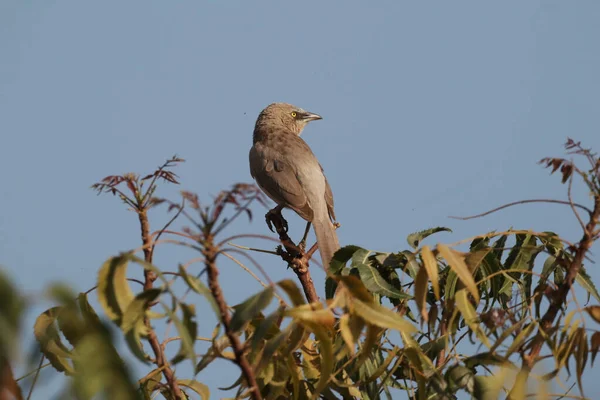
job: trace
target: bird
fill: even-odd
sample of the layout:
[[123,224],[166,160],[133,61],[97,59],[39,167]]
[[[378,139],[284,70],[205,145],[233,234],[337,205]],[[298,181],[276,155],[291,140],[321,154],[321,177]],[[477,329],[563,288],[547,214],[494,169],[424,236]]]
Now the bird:
[[308,111],[288,103],[272,103],[262,110],[257,119],[253,134],[253,144],[249,154],[250,172],[260,189],[278,205],[271,212],[281,213],[282,208],[290,208],[308,223],[304,241],[311,223],[314,229],[323,266],[327,268],[334,254],[340,247],[336,232],[333,194],[322,167],[309,146],[300,136],[306,126],[309,122],[322,119],[320,115]]

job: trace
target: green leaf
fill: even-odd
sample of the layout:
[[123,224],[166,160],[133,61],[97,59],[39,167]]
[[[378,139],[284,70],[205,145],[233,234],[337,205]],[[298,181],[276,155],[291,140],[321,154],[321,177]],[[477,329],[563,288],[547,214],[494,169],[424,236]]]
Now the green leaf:
[[217,304],[210,290],[201,280],[196,277],[189,275],[184,267],[180,265],[179,268],[179,273],[186,283],[190,289],[199,294],[205,297],[212,309],[218,321],[220,321],[221,317],[219,309]]
[[197,332],[197,323],[195,320],[196,317],[195,306],[181,302],[180,304],[183,316],[182,320],[173,315],[171,317],[177,329],[180,339],[181,346],[178,352],[172,361],[173,365],[184,359],[189,359],[196,365],[196,354],[194,348]]
[[127,307],[134,297],[134,295],[128,283],[126,274],[128,263],[128,257],[121,255],[122,256],[113,257],[107,260],[102,266],[99,271],[98,278],[98,286],[97,290],[99,302],[106,315],[118,325],[121,326],[121,319]]
[[422,240],[433,234],[444,231],[448,232],[452,232],[451,228],[441,227],[432,228],[410,234],[407,238],[407,241],[410,246],[415,249],[419,246]]
[[490,348],[491,346],[487,337],[487,336],[479,324],[479,318],[475,309],[468,299],[467,293],[468,292],[464,289],[457,291],[455,298],[455,302],[456,306],[463,316],[464,320],[471,330],[475,333],[477,337],[486,347]]
[[55,307],[47,310],[38,316],[34,324],[34,335],[40,346],[41,350],[54,368],[59,372],[64,372],[70,375],[74,374],[75,371],[70,361],[72,357],[71,351],[65,346],[60,337],[56,325],[57,315],[62,311],[63,307]]
[[[365,286],[370,292],[391,298],[402,299],[407,299],[413,297],[408,294],[404,293],[400,290],[392,286],[386,281],[383,278],[377,270],[377,269],[364,262],[356,261],[353,256],[352,266],[357,268],[361,279]],[[354,254],[360,253],[358,252]]]
[[[331,275],[340,275],[346,264],[352,257],[352,256],[356,251],[361,250],[361,248],[353,245],[348,245],[350,246],[345,246],[337,250],[334,254],[329,267],[329,271]],[[326,294],[326,299],[333,299],[337,286],[337,282],[333,279],[328,277],[326,280],[325,290]]]
[[599,302],[600,302],[600,295],[591,278],[587,273],[584,267],[582,266],[576,278],[576,282]]
[[260,314],[263,309],[269,305],[274,295],[274,288],[270,285],[269,287],[249,298],[242,303],[234,307],[235,311],[230,323],[230,329],[234,331],[238,331],[248,322]]
[[147,328],[144,322],[144,318],[149,307],[158,297],[162,293],[161,289],[153,288],[140,293],[131,301],[123,314],[121,325],[121,329],[126,333],[135,328],[140,336],[147,336]]

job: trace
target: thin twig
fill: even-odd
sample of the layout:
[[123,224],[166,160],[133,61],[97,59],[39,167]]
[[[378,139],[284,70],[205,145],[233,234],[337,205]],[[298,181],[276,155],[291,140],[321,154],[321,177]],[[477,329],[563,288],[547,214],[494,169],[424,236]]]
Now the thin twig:
[[45,358],[45,355],[42,354],[42,357],[41,357],[32,382],[27,398],[27,400],[30,400],[31,396],[32,396],[33,390],[35,386],[41,370],[43,362]]
[[551,199],[530,199],[528,200],[522,200],[509,203],[480,214],[466,217],[449,216],[449,218],[461,220],[466,220],[478,218],[486,216],[493,213],[512,206],[530,203],[552,203],[566,205],[571,205],[578,208],[582,209],[586,211],[591,215],[592,211],[588,208],[584,206],[579,204],[566,201]]
[[572,210],[576,217],[580,225],[584,232],[586,231],[586,227],[575,207],[572,198],[572,187],[573,177],[573,173],[569,178],[568,190],[567,191],[570,206],[571,206]]
[[259,252],[268,254],[277,255],[278,257],[279,253],[275,251],[261,249],[248,247],[239,245],[230,242],[226,243],[231,246],[242,250]]

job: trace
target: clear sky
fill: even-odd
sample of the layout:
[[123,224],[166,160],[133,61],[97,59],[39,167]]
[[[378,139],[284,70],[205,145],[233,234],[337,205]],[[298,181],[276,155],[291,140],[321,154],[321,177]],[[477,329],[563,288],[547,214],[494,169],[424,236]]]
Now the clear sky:
[[[107,257],[140,244],[136,218],[115,199],[96,196],[89,186],[106,175],[128,172],[149,172],[175,153],[187,160],[178,170],[182,187],[166,187],[160,194],[175,199],[180,188],[198,192],[206,199],[237,181],[249,182],[248,156],[255,117],[270,102],[286,101],[322,115],[325,119],[310,124],[303,135],[322,163],[335,196],[340,242],[383,251],[407,249],[406,234],[437,225],[450,226],[455,233],[438,234],[437,240],[450,242],[495,229],[515,228],[556,231],[572,241],[580,238],[579,226],[567,207],[552,205],[523,205],[474,221],[453,221],[447,216],[475,214],[511,201],[529,198],[566,198],[566,187],[535,163],[544,156],[563,156],[562,145],[568,135],[600,152],[600,51],[600,1],[569,1],[435,2],[383,1],[278,2],[274,1],[39,1],[1,0],[0,5],[0,206],[0,262],[23,290],[33,295],[50,282],[65,281],[81,292],[93,286],[99,266]],[[224,263],[224,291],[233,304],[259,288],[240,268]],[[227,386],[237,378],[237,370],[225,367],[198,376],[212,387]],[[187,259],[177,248],[166,247],[157,254],[157,264],[166,270]],[[274,279],[294,276],[272,257],[258,257]],[[269,233],[260,216],[250,225],[238,224],[232,232]],[[587,395],[600,393],[600,382],[586,380]],[[168,217],[162,208],[153,213],[156,229]],[[299,235],[303,225],[288,212],[292,229]],[[575,186],[577,201],[589,201],[583,187]],[[203,334],[208,335],[213,325],[200,320]],[[590,275],[599,282],[598,266],[590,266]],[[320,291],[323,274],[314,269]]]

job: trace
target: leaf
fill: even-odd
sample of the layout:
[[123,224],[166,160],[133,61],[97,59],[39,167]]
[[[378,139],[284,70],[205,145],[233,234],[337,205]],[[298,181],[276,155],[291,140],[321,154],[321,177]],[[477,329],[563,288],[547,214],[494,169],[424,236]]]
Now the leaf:
[[299,306],[306,303],[305,299],[295,282],[290,279],[284,279],[276,284],[281,287],[286,293],[288,295],[294,306]]
[[432,284],[432,287],[437,300],[440,300],[440,295],[438,275],[438,265],[435,257],[429,246],[425,245],[421,250],[421,256],[423,263],[423,265]]
[[173,365],[184,359],[189,359],[195,366],[196,362],[196,354],[194,350],[194,345],[197,333],[197,323],[195,320],[196,316],[195,307],[193,304],[187,304],[180,301],[179,305],[182,311],[183,319],[178,319],[173,312],[170,316],[176,326],[180,339],[180,349],[171,362]]
[[285,313],[286,316],[290,316],[299,321],[304,322],[308,321],[325,327],[329,329],[333,328],[335,321],[334,315],[330,309],[315,309],[313,305],[307,304],[301,306],[286,310]]
[[411,298],[411,296],[392,286],[381,276],[377,269],[369,265],[365,262],[355,262],[354,257],[353,258],[352,266],[357,268],[361,279],[365,286],[370,292],[391,298],[402,299],[406,299]]
[[456,274],[460,280],[474,297],[476,304],[480,301],[478,290],[471,272],[465,263],[463,258],[455,251],[442,244],[438,244],[438,249],[441,255],[448,263],[450,267]]
[[271,286],[249,298],[242,303],[234,307],[236,309],[230,322],[230,329],[234,331],[238,331],[248,322],[260,314],[263,309],[269,305],[274,295],[274,288]]
[[428,322],[428,314],[426,306],[427,304],[426,300],[427,296],[428,283],[427,278],[427,270],[423,267],[420,268],[416,278],[414,282],[414,295],[416,304],[420,314],[423,321]]
[[121,329],[126,333],[135,328],[141,336],[147,335],[147,328],[144,322],[144,318],[148,309],[149,305],[155,301],[161,293],[161,289],[153,288],[140,293],[131,301],[123,314],[121,325]]
[[588,312],[588,313],[596,322],[600,323],[600,306],[589,306],[584,309]]
[[[332,259],[328,270],[331,275],[340,275],[346,264],[352,257],[352,256],[356,251],[361,250],[361,248],[353,245],[348,245],[350,246],[345,246],[337,250],[334,254]],[[333,299],[337,286],[337,282],[329,276],[326,280],[326,285],[325,289],[326,295],[326,299]]]
[[510,357],[513,353],[519,350],[521,346],[529,337],[535,328],[536,324],[531,323],[524,328],[516,337],[512,342],[509,347],[505,353],[506,358]]
[[98,278],[98,286],[97,290],[98,296],[98,300],[106,315],[118,325],[121,326],[121,319],[127,307],[133,299],[134,295],[127,281],[126,275],[128,263],[128,258],[122,254],[121,256],[113,257],[107,260],[102,266],[99,271]]
[[63,307],[55,307],[47,310],[38,316],[34,324],[34,335],[40,346],[41,350],[54,368],[59,372],[64,372],[69,375],[73,375],[75,371],[70,362],[72,356],[70,351],[63,343],[58,333],[55,323],[58,315]]
[[422,240],[423,240],[429,236],[438,232],[444,232],[442,231],[451,232],[453,231],[449,228],[443,227],[436,227],[409,234],[407,238],[407,241],[410,246],[415,249],[418,247]]
[[277,322],[283,317],[284,308],[281,307],[264,319],[258,326],[253,335],[251,344],[251,348],[255,349],[260,347],[261,340],[268,340],[280,332]]
[[340,317],[339,323],[340,333],[347,347],[350,352],[350,354],[354,354],[356,345],[360,339],[360,335],[363,329],[365,324],[363,319],[354,315],[350,314],[345,314]]
[[205,297],[212,309],[218,321],[222,320],[221,319],[221,315],[217,304],[209,288],[199,279],[195,277],[188,274],[185,268],[184,268],[180,264],[179,269],[179,273],[183,278],[187,285],[195,292]]
[[476,335],[479,340],[487,347],[490,348],[491,346],[487,337],[487,336],[479,324],[479,318],[477,314],[475,309],[468,299],[467,293],[465,289],[461,289],[456,293],[455,302],[456,306],[461,313],[466,323],[469,327]]
[[598,301],[600,302],[600,295],[598,291],[590,277],[587,273],[583,266],[582,266],[578,273],[576,277],[576,282],[591,295]]
[[320,376],[312,394],[312,398],[319,398],[319,394],[325,389],[332,375],[334,364],[333,346],[328,331],[321,326],[312,322],[304,321],[303,324],[315,334],[315,336],[318,340],[318,344],[320,356]]
[[208,400],[210,397],[210,391],[208,386],[199,382],[195,380],[185,379],[177,380],[177,383],[181,386],[188,387],[201,396],[202,400]]
[[592,354],[592,366],[594,362],[597,354],[600,349],[600,331],[598,331],[593,333],[590,339],[590,350]]
[[382,328],[394,329],[406,334],[411,334],[417,332],[417,328],[396,313],[376,303],[366,303],[356,298],[352,300],[352,307],[354,312],[368,323],[378,326]]

